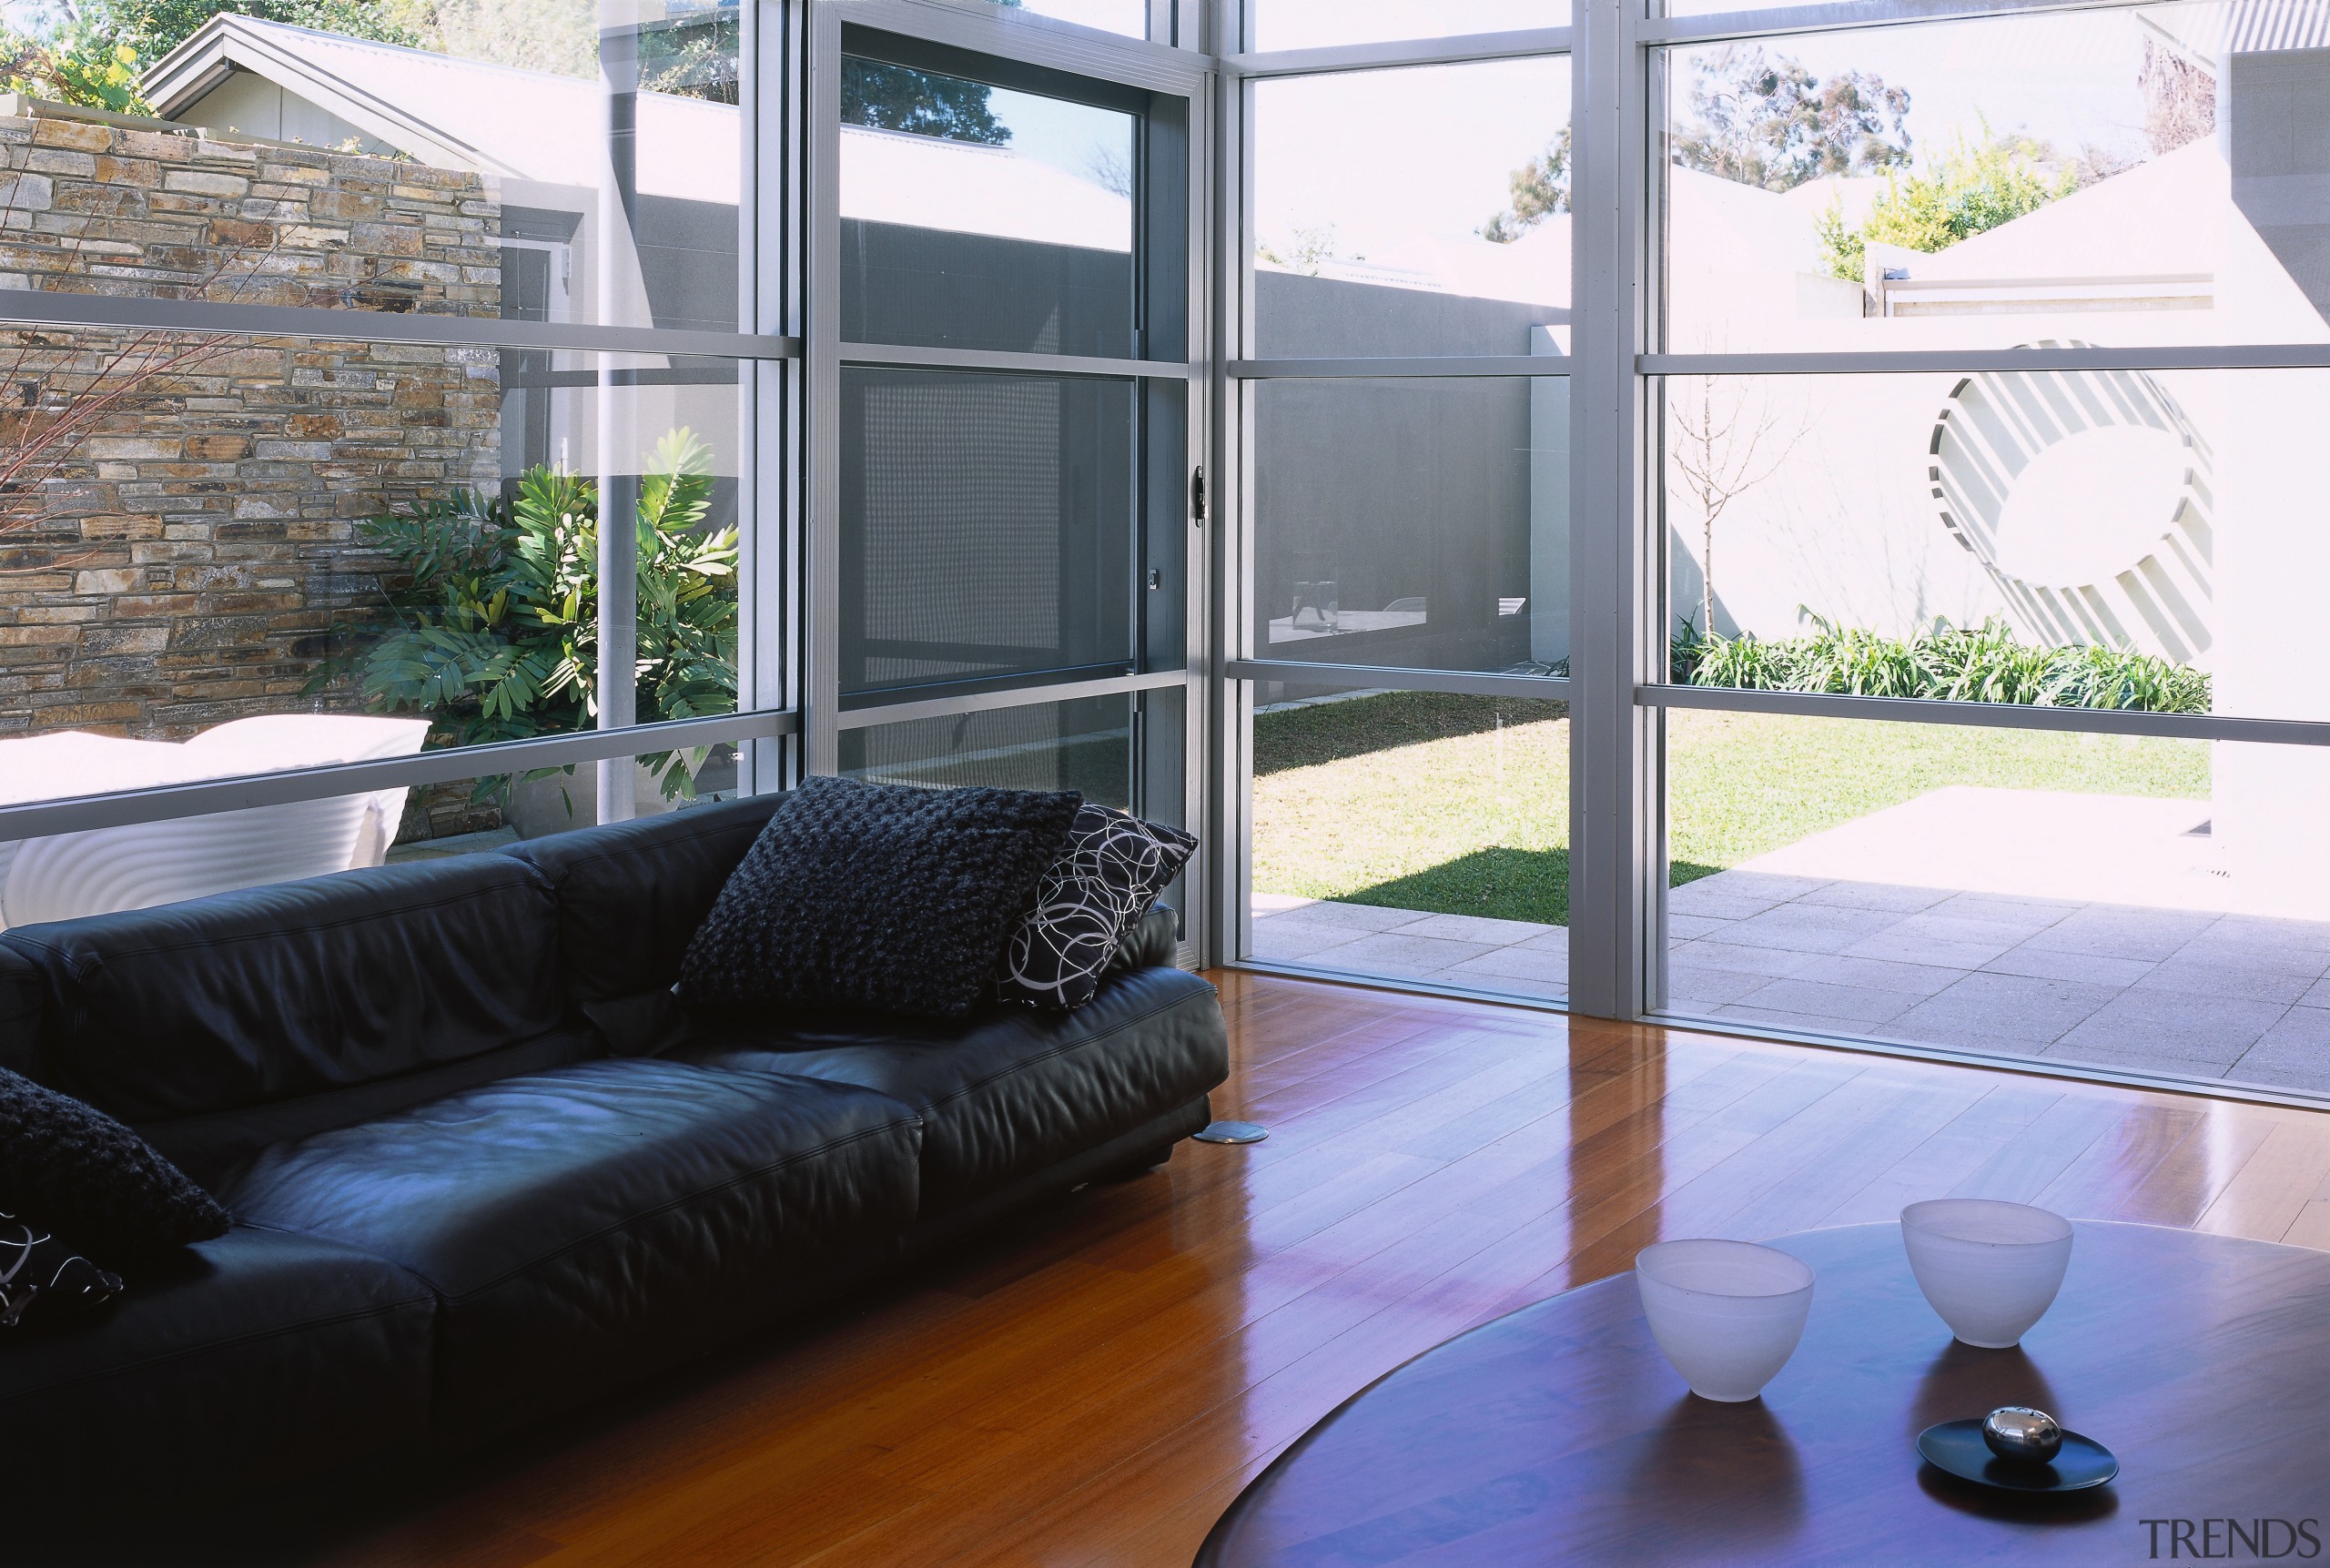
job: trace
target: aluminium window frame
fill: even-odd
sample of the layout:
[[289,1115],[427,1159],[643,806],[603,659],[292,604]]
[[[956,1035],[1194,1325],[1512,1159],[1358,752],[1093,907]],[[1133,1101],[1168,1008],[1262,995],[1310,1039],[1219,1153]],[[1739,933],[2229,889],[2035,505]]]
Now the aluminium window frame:
[[[741,156],[737,216],[740,327],[735,332],[308,307],[281,307],[94,293],[0,291],[0,326],[85,328],[434,347],[557,349],[723,359],[737,366],[741,582],[754,584],[741,606],[739,710],[707,718],[588,730],[362,763],[324,765],[0,806],[0,840],[46,836],[542,768],[593,764],[683,746],[737,744],[741,788],[749,794],[779,758],[801,723],[788,658],[763,659],[765,622],[788,619],[784,563],[795,552],[786,478],[787,386],[805,352],[792,297],[799,288],[798,253],[784,215],[797,182],[788,175],[796,116],[799,16],[806,0],[744,0],[739,60]],[[778,603],[760,602],[768,586],[778,587]]]
[[[1096,679],[1009,677],[977,691],[843,695],[840,689],[841,381],[844,368],[879,367],[1113,379],[1140,388],[1168,381],[1184,389],[1186,465],[1209,471],[1215,376],[1203,347],[1211,340],[1210,260],[1215,250],[1210,198],[1215,86],[1209,57],[1162,40],[1191,23],[1192,1],[1147,0],[1151,39],[1137,39],[978,0],[794,0],[808,6],[807,269],[812,282],[802,335],[807,401],[801,770],[818,774],[838,772],[843,734],[894,723],[1118,695],[1132,698],[1136,725],[1143,722],[1142,693],[1178,689],[1181,701],[1182,822],[1205,824],[1211,798],[1204,774],[1211,684],[1204,656],[1211,608],[1206,552],[1209,531],[1184,518],[1182,662],[1174,670],[1147,670],[1147,649],[1136,646],[1130,671]],[[1032,92],[1071,77],[1143,96],[1180,98],[1185,104],[1187,190],[1182,213],[1184,352],[1180,358],[1129,359],[845,341],[840,335],[840,76],[845,30],[863,30],[1027,73]],[[1202,950],[1217,863],[1204,856],[1191,865],[1185,958],[1194,963]],[[1147,526],[1162,530],[1173,521],[1150,506]],[[1147,463],[1133,477],[1146,491]]]
[[[1306,685],[1565,697],[1571,703],[1572,849],[1569,1010],[1622,1019],[1670,1018],[1724,1032],[2192,1091],[2191,1080],[1958,1052],[1860,1037],[1799,1035],[1667,1012],[1666,713],[1688,708],[2026,730],[2330,745],[2330,723],[1753,691],[1669,685],[1663,643],[1666,592],[1660,448],[1663,378],[1673,375],[1818,375],[2041,370],[2330,368],[2330,343],[2222,344],[2119,349],[1687,355],[1660,352],[1665,60],[1675,46],[2072,11],[2134,9],[2144,0],[1850,0],[1671,17],[1649,15],[1656,0],[1575,0],[1571,29],[1217,56],[1227,114],[1221,139],[1242,156],[1221,166],[1222,301],[1241,323],[1251,319],[1251,82],[1334,71],[1472,63],[1567,49],[1573,65],[1574,266],[1571,427],[1572,679],[1456,674],[1254,658],[1244,616],[1220,629],[1222,729],[1211,784],[1221,797],[1236,904],[1219,911],[1222,962],[1248,965],[1252,779],[1243,754],[1254,680],[1300,678]],[[1476,359],[1259,360],[1239,351],[1250,339],[1225,335],[1221,371],[1227,402],[1241,383],[1282,376],[1385,376],[1549,373]],[[1251,445],[1234,418],[1222,428],[1223,492],[1240,497],[1240,539],[1223,551],[1225,604],[1251,592]],[[1216,0],[1215,36],[1244,40],[1243,0]],[[2207,1092],[2306,1105],[2318,1100],[2211,1083]],[[1393,978],[1370,978],[1386,988],[1446,990]],[[1252,963],[1251,967],[1303,972],[1306,966]]]

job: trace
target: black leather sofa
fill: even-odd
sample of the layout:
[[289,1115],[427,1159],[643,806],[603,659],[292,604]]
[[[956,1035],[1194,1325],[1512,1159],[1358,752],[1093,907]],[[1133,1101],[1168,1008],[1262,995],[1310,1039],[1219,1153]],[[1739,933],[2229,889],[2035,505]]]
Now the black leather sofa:
[[880,1017],[684,1017],[670,993],[687,940],[775,804],[771,796],[539,840],[506,852],[355,873],[0,935],[0,1063],[89,1101],[128,1123],[218,1197],[237,1220],[228,1235],[131,1274],[131,1291],[97,1323],[0,1332],[0,1428],[15,1435],[0,1482],[8,1492],[137,1480],[218,1492],[461,1448],[595,1398],[818,1303],[1032,1199],[1151,1166],[1208,1120],[1207,1093],[1227,1076],[1226,1029],[1211,986],[1173,966],[1173,918],[1161,910],[1128,939],[1097,999],[1069,1016],[993,1006],[954,1026]]

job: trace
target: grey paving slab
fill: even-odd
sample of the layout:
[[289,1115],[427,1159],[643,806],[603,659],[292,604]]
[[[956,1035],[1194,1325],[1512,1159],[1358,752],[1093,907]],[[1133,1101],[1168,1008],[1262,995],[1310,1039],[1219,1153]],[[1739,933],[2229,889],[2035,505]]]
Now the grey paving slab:
[[1777,979],[1740,999],[1739,1006],[1829,1018],[1832,1027],[1851,1026],[1857,1027],[1882,1023],[1898,1017],[1922,999],[1918,994],[1877,990],[1861,986],[1824,983],[1798,976]]
[[1332,966],[1363,973],[1429,976],[1492,951],[1492,945],[1381,932],[1363,936],[1331,949]]
[[2154,968],[2153,961],[2032,946],[2025,942],[1980,966],[1986,971],[2036,978],[2069,980],[2121,989],[2133,984]]
[[1535,944],[1515,944],[1493,949],[1478,957],[1464,960],[1454,967],[1463,972],[1484,976],[1557,982],[1566,986],[1568,959],[1566,950],[1555,950]]
[[1869,1032],[1863,1027],[1841,1023],[1832,1017],[1818,1014],[1800,1014],[1780,1009],[1732,1004],[1707,1010],[1705,1017],[1742,1023],[1761,1024],[1776,1028],[1817,1035],[1860,1036]]
[[1381,931],[1400,927],[1428,917],[1419,911],[1332,901],[1318,901],[1266,916],[1272,921],[1290,921],[1303,925],[1337,926],[1358,931]]
[[2211,914],[2161,910],[2131,910],[2116,906],[2092,906],[2063,917],[2029,938],[2034,947],[2155,961],[2166,958],[2203,932],[2220,917]]
[[1402,936],[1427,936],[1501,946],[1525,941],[1542,935],[1549,928],[1546,925],[1499,918],[1448,914],[1428,915],[1394,928]]
[[1928,996],[1942,991],[1963,978],[1966,971],[1959,967],[1838,954],[1818,956],[1796,972],[1791,978],[1905,994],[1913,997]]
[[1765,976],[1693,964],[1670,962],[1668,972],[1669,1008],[1683,1011],[1700,1011],[1734,1003],[1770,982]]
[[1986,1030],[1998,1037],[2031,1046],[2048,1044],[2095,1014],[2122,993],[2119,988],[2078,982],[1976,971],[1896,1019],[1895,1030],[1950,1029],[1954,1038],[1971,1027]]
[[1842,952],[1890,928],[1903,917],[1890,912],[1856,910],[1797,903],[1786,905],[1736,923],[1722,937],[1728,944],[1818,954]]
[[2215,1079],[2226,1077],[2229,1064],[2212,1057],[2134,1044],[2115,1045],[2091,1038],[2076,1042],[2068,1040],[2057,1042],[2041,1053],[2042,1059],[2064,1064],[2145,1072],[2189,1078]]
[[1669,891],[1669,914],[1725,920],[1737,920],[1752,916],[1788,902],[1784,897],[1727,889],[1716,885],[1719,878],[1707,878]]
[[2274,964],[2273,952],[2254,953],[2240,959],[2206,955],[2193,956],[2189,946],[2154,966],[2129,987],[2132,992],[2165,991],[2202,996],[2293,1005],[2310,991],[2330,962],[2319,956],[2288,956],[2290,962]]
[[1474,989],[1525,996],[1542,1000],[1566,1000],[1566,982],[1483,972],[1469,966],[1458,966],[1428,977],[1434,983],[1464,986]]
[[2330,922],[2227,914],[2187,946],[2191,948],[2222,949],[2230,952],[2320,953],[2330,962]]
[[2086,906],[2081,903],[1997,894],[1960,892],[1932,908],[1934,914],[1953,917],[1975,919],[2036,929],[2053,923]]
[[1670,946],[1670,965],[1686,964],[1768,977],[1778,977],[1799,972],[1819,955],[1782,948],[1748,946],[1724,940],[1704,939]]
[[2294,1007],[2276,1020],[2234,1064],[2234,1075],[2245,1077],[2263,1070],[2282,1074],[2310,1074],[2317,1086],[2330,1086],[2330,1007]]
[[1837,881],[1819,887],[1794,901],[1801,904],[1909,914],[1930,909],[1953,896],[1950,890],[1871,882]]
[[1252,936],[1253,957],[1268,961],[1299,962],[1357,939],[1367,933],[1351,928],[1292,923],[1282,916],[1254,922]]
[[2289,1009],[2285,1005],[2161,991],[2147,992],[2132,989],[2123,991],[2059,1038],[2050,1055],[2078,1055],[2092,1060],[2098,1051],[2118,1055],[2146,1054],[2225,1067],[2244,1055]]
[[1882,932],[1843,949],[1846,956],[1956,967],[1970,972],[1976,970],[2008,950],[2008,945],[2000,939],[1984,942],[1956,940],[1896,929]]

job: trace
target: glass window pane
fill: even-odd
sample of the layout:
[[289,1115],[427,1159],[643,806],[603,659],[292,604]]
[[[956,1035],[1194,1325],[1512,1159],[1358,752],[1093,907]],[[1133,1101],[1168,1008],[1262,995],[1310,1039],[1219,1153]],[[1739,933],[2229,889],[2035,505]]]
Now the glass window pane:
[[737,699],[739,440],[734,362],[660,357],[502,354],[491,349],[93,331],[0,334],[0,368],[17,396],[0,429],[0,464],[12,497],[0,510],[0,804],[410,754],[422,747],[528,738],[595,726],[599,515],[627,515],[640,536],[637,714],[644,722],[732,712]]
[[[10,928],[156,905],[352,869],[496,851],[521,841],[595,823],[595,764],[411,786],[400,786],[301,802],[0,842],[0,916]],[[102,772],[116,784],[229,776],[383,754],[363,719],[298,714],[229,723],[174,748],[171,744],[63,731],[0,741],[0,781],[35,768],[48,779]],[[655,815],[735,794],[738,785],[734,748],[714,746],[623,759],[634,770],[635,815]]]
[[1666,344],[1675,352],[1898,350],[2064,344],[2131,345],[2323,340],[2330,288],[2319,187],[2330,170],[2330,56],[2289,50],[2322,31],[2330,12],[2310,3],[2291,9],[2270,35],[2247,10],[2215,5],[2147,6],[1831,33],[1675,52],[1668,60]]
[[1568,650],[1567,379],[1265,381],[1251,384],[1256,433],[1256,581],[1253,643],[1258,657],[1350,664],[1529,673],[1566,673]]
[[1552,348],[1566,352],[1571,258],[1568,159],[1569,66],[1565,57],[1261,81],[1254,86],[1255,342],[1260,357],[1531,353],[1535,328],[1552,325]]
[[1123,113],[854,56],[845,58],[841,147],[842,332],[846,340],[1125,358],[1135,356],[1134,185],[1135,119]]
[[[739,7],[732,1],[637,7],[652,15],[603,34],[600,0],[467,0],[460,5],[332,7],[335,33],[228,12],[200,25],[215,6],[83,6],[94,47],[132,49],[144,74],[123,105],[138,118],[105,125],[15,103],[38,117],[0,121],[0,159],[13,174],[0,196],[0,219],[10,236],[0,268],[10,286],[52,291],[127,293],[246,303],[711,329],[736,328],[740,127]],[[48,27],[71,7],[47,6],[25,25]]]
[[1328,693],[1282,683],[1260,683],[1254,691],[1251,957],[1548,1000],[1567,996],[1569,726],[1565,703],[1412,693]]
[[1070,671],[1084,675],[1129,673],[1135,656],[1135,384],[1126,381],[985,373],[846,369],[843,376],[841,690],[846,694]]
[[1671,1009],[1792,1028],[2209,1079],[2330,1091],[2330,835],[2318,804],[2330,786],[2330,749],[1678,711],[1668,712]]
[[1261,51],[1440,37],[1457,35],[1569,25],[1572,11],[1565,0],[1249,0],[1252,34],[1251,47]]
[[1670,608],[1676,677],[1699,683],[2305,719],[2330,718],[2310,657],[2316,587],[2330,575],[2330,540],[2315,458],[2330,406],[2330,371],[1993,372],[1977,375],[1667,379],[1665,501],[1670,531]]
[[840,773],[874,782],[938,787],[971,785],[1043,790],[1075,790],[1095,803],[1126,810],[1134,808],[1134,699],[1120,695],[1022,706],[843,731],[840,739]]
[[1132,37],[1146,36],[1148,21],[1146,0],[995,0],[996,4],[1025,10],[1032,15],[1046,16]]
[[[415,787],[408,792],[387,863],[395,864],[491,851],[511,844],[591,826],[597,823],[598,764],[587,763],[569,766],[537,768]],[[738,797],[742,792],[736,746],[723,744],[666,752],[642,753],[631,758],[635,817],[655,816]]]

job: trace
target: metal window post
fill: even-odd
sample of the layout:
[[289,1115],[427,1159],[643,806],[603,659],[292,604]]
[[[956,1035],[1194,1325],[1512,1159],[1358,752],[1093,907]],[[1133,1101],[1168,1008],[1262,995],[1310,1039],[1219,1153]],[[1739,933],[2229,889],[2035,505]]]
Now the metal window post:
[[1645,397],[1634,360],[1643,346],[1644,216],[1647,196],[1646,76],[1630,0],[1578,0],[1572,67],[1575,167],[1571,536],[1572,713],[1570,1006],[1579,1013],[1621,1018],[1639,1017],[1655,999],[1664,905],[1659,738],[1655,711],[1636,705],[1636,686],[1656,676],[1647,652],[1656,635],[1656,561],[1645,546]]
[[[597,724],[601,730],[625,728],[636,723],[636,641],[637,480],[632,472],[631,400],[623,389],[624,372],[603,354],[599,363],[597,395],[598,612]],[[599,42],[606,157],[597,206],[598,316],[603,322],[620,319],[625,301],[617,258],[633,253],[637,211],[638,19],[636,0],[601,0]],[[625,756],[600,760],[596,765],[597,820],[602,824],[627,820],[634,814],[635,763]]]

